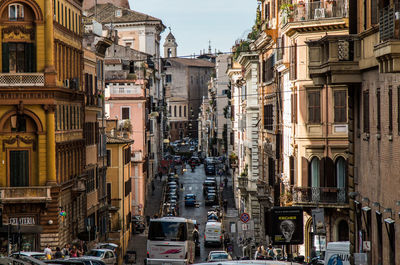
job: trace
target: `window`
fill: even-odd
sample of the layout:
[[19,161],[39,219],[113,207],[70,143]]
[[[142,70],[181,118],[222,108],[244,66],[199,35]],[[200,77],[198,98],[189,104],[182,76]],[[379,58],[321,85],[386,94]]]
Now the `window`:
[[393,105],[392,92],[392,88],[393,87],[389,86],[388,95],[388,105],[389,111],[388,109],[389,127],[389,132],[391,135],[393,128]]
[[294,184],[295,174],[294,168],[295,164],[294,157],[292,156],[290,156],[289,159],[290,176],[290,185],[292,185],[292,187],[295,183]]
[[264,105],[264,129],[269,130],[273,130],[273,104],[267,104],[269,105]]
[[10,118],[11,120],[11,131],[14,132],[26,132],[26,120],[24,116],[22,115],[14,115]]
[[10,174],[9,176],[10,184],[11,187],[18,187],[29,186],[29,151],[25,150],[19,150],[17,151],[11,151],[9,152],[10,166],[9,170]]
[[173,107],[169,106],[169,115],[172,116],[172,109],[171,108]]
[[168,74],[166,76],[166,83],[171,83],[172,79],[172,75]]
[[182,106],[179,106],[179,117],[182,117]]
[[130,179],[126,181],[125,184],[125,196],[128,196],[131,192],[131,178],[128,178]]
[[398,86],[397,89],[397,110],[398,118],[397,116],[398,128],[398,133],[400,136],[400,86]]
[[381,129],[381,99],[380,88],[377,88],[376,96],[377,104],[377,131],[379,132]]
[[363,94],[363,127],[364,133],[369,133],[369,91],[364,91]]
[[318,158],[316,157],[314,157],[311,162],[311,187],[319,187],[320,185],[319,180],[320,182],[320,162]]
[[131,162],[131,147],[129,147],[125,149],[124,152],[124,164],[127,164]]
[[121,111],[122,113],[121,115],[123,120],[128,119],[130,119],[130,108],[128,107],[122,107]]
[[274,76],[274,60],[275,56],[273,55],[269,57],[265,63],[264,61],[264,82],[267,82],[272,81],[272,80]]
[[18,73],[31,72],[35,72],[35,52],[33,43],[2,43],[2,50],[3,62],[2,69],[4,73]]
[[117,17],[121,17],[122,15],[122,10],[118,9],[115,11],[115,16]]
[[174,117],[177,117],[177,108],[178,107],[174,106]]
[[321,119],[320,118],[320,92],[318,91],[310,91],[312,92],[308,92],[308,122],[311,123],[320,123]]
[[334,91],[334,122],[337,123],[343,122],[347,122],[347,102],[346,91],[342,90],[340,91]]
[[59,24],[60,20],[60,3],[61,2],[57,1],[57,21]]
[[297,78],[297,43],[294,43],[290,48],[290,65],[289,69],[290,69],[289,75],[289,79],[292,80],[296,80]]
[[269,157],[268,160],[268,176],[269,186],[273,186],[275,182],[275,162],[273,158]]
[[337,188],[345,188],[346,186],[346,162],[343,157],[339,157],[336,162],[336,174]]
[[88,174],[86,182],[86,193],[90,193],[90,192],[94,191],[95,187],[95,171],[96,170],[92,169],[87,172],[87,174]]
[[9,7],[9,19],[10,21],[23,20],[24,18],[24,9],[22,4],[10,4]]
[[118,93],[119,91],[120,94],[124,94],[125,93],[124,88],[125,87],[119,87]]
[[71,11],[72,10],[68,9],[68,29],[71,29]]

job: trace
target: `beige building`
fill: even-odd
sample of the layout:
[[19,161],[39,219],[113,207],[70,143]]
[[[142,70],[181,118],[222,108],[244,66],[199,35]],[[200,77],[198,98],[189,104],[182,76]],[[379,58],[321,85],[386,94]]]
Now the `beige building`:
[[350,13],[350,31],[351,35],[344,38],[339,36],[325,37],[309,43],[310,53],[310,58],[313,62],[309,67],[310,74],[315,83],[325,83],[329,85],[347,90],[348,95],[349,139],[350,143],[348,152],[349,160],[348,172],[350,179],[350,184],[354,184],[355,192],[350,193],[351,197],[350,203],[351,209],[350,214],[352,233],[350,239],[354,246],[353,251],[359,252],[363,251],[364,242],[371,242],[371,251],[366,251],[372,264],[398,264],[400,260],[400,254],[399,250],[400,236],[399,232],[400,224],[398,213],[400,208],[398,187],[400,183],[399,171],[400,165],[397,158],[399,154],[396,144],[399,140],[400,116],[399,63],[397,58],[399,43],[399,6],[397,2],[388,1],[375,3],[371,1],[366,4],[360,1],[350,2],[349,11],[359,11]]

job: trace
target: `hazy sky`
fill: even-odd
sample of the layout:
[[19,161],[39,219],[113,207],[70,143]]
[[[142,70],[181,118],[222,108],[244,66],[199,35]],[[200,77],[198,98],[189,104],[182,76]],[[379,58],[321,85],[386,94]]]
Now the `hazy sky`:
[[[213,53],[215,49],[225,52],[229,52],[236,39],[245,37],[254,23],[256,15],[257,0],[129,0],[131,9],[159,18],[167,28],[162,35],[162,40],[161,45],[163,45],[165,37],[169,31],[170,26],[178,44],[178,56],[186,56],[194,53],[199,54],[200,50],[208,49],[208,42],[210,39]],[[161,48],[161,53],[163,56],[163,48]]]

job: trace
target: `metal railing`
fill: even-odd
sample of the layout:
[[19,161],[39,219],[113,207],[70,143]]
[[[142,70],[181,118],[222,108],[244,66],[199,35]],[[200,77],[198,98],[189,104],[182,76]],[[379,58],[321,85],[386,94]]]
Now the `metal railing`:
[[295,6],[292,12],[287,15],[287,22],[296,21],[294,22],[302,21],[317,20],[329,18],[339,18],[348,17],[348,7],[345,1],[341,0],[334,1],[324,1],[314,2],[300,3]]
[[346,188],[324,187],[293,187],[293,198],[294,202],[301,203],[322,203],[339,204],[343,204],[348,202],[348,197],[346,192]]
[[379,25],[380,39],[381,41],[385,41],[391,39],[399,39],[400,37],[400,3],[396,3],[392,6],[388,6],[380,10],[379,21]]
[[4,87],[25,86],[44,86],[45,81],[44,74],[42,73],[0,73],[0,87]]

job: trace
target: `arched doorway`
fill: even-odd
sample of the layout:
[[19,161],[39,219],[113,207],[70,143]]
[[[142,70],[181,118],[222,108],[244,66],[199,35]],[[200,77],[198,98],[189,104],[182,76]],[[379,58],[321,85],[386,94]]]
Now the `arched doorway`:
[[338,241],[348,241],[349,239],[349,229],[348,224],[346,220],[341,220],[337,225],[337,237]]

